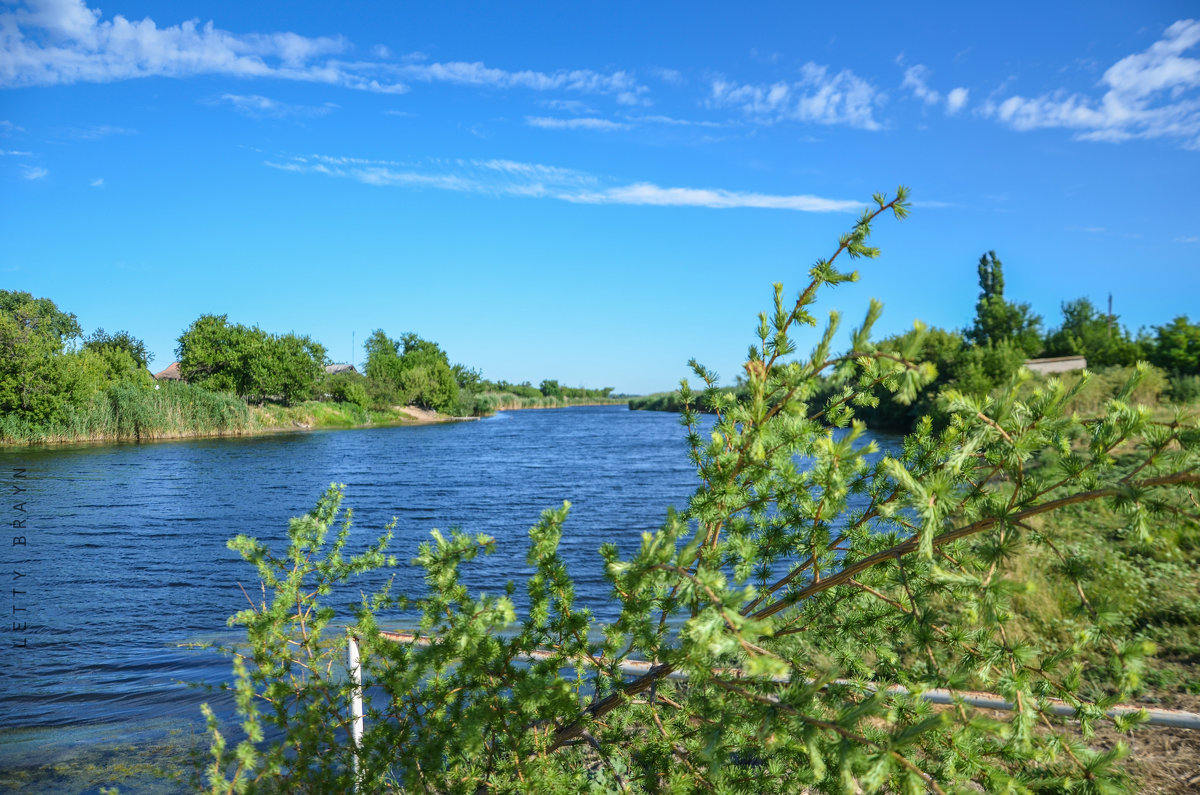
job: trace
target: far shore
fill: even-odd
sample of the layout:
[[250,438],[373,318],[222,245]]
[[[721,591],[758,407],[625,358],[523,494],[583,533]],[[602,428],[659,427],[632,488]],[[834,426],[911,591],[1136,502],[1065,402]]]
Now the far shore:
[[[136,442],[175,441],[188,439],[239,438],[321,430],[345,430],[369,428],[410,426],[473,421],[482,418],[471,416],[453,416],[417,406],[393,406],[386,412],[374,412],[375,416],[367,422],[354,421],[344,412],[318,418],[312,411],[306,411],[307,404],[289,408],[256,406],[250,407],[254,420],[254,427],[213,432],[169,431],[133,436],[97,436],[59,437],[16,441],[0,440],[0,448],[36,447],[80,444],[85,445]],[[495,411],[566,408],[578,406],[613,406],[624,405],[624,401],[574,401],[567,405],[500,405]],[[338,404],[318,403],[324,408]]]

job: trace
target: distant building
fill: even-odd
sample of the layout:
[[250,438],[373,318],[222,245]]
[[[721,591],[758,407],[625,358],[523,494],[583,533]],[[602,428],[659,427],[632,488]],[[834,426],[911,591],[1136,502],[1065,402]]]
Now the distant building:
[[180,371],[180,363],[177,361],[172,363],[166,368],[153,376],[157,380],[183,381]]
[[1087,365],[1086,357],[1081,356],[1058,357],[1031,359],[1025,360],[1024,366],[1033,372],[1041,374],[1052,374],[1086,369]]
[[356,373],[358,372],[353,364],[339,363],[341,364],[334,364],[326,365],[324,369],[326,373],[331,375],[346,372],[351,372]]

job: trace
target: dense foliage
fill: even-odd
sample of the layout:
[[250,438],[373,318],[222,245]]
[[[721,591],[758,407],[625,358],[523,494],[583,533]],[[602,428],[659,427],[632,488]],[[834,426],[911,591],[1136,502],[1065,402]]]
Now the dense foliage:
[[242,398],[261,402],[268,399],[280,401],[286,405],[313,397],[323,377],[327,360],[324,346],[308,337],[293,334],[273,335],[259,328],[230,323],[226,315],[202,315],[179,336],[177,350],[182,378],[191,384],[215,391],[232,392]]
[[86,340],[81,340],[81,329],[74,314],[61,311],[49,298],[33,298],[29,293],[0,290],[0,438],[27,440],[34,438],[51,437],[83,422],[103,395],[116,391],[129,393],[150,388],[151,378],[145,368],[146,354],[144,344],[124,331],[110,336],[99,330]]
[[[460,581],[459,569],[495,546],[488,537],[435,533],[414,561],[426,571],[426,592],[409,596],[382,591],[341,616],[328,602],[355,575],[386,564],[387,534],[362,554],[349,553],[350,518],[339,519],[341,489],[331,488],[310,515],[292,521],[285,553],[243,535],[231,542],[263,579],[263,599],[232,619],[247,630],[247,648],[234,650],[235,690],[245,739],[230,745],[211,714],[212,757],[196,787],[216,792],[572,792],[777,792],[1120,791],[1128,784],[1116,763],[1122,750],[1094,751],[1051,710],[1054,698],[1074,707],[1083,735],[1135,686],[1148,643],[1128,635],[1097,600],[1088,561],[1052,521],[1059,511],[1097,505],[1119,517],[1130,536],[1151,541],[1162,517],[1188,514],[1200,476],[1200,425],[1182,413],[1160,422],[1129,400],[1142,368],[1090,419],[1069,410],[1087,378],[1030,388],[1022,370],[996,395],[944,392],[948,420],[939,431],[926,419],[892,452],[865,443],[856,411],[875,402],[879,385],[908,402],[934,377],[934,367],[916,361],[925,341],[920,326],[907,338],[872,345],[868,335],[881,307],[874,302],[845,355],[831,353],[840,318],[833,313],[812,352],[799,356],[794,338],[799,327],[818,324],[810,309],[823,289],[857,277],[836,267],[838,259],[878,256],[866,242],[877,215],[907,213],[904,190],[891,200],[880,195],[828,258],[817,260],[796,300],[785,302],[780,284],[747,357],[744,400],[718,388],[715,375],[693,362],[703,393],[681,385],[682,419],[700,482],[685,511],[673,514],[626,560],[609,544],[600,549],[621,617],[606,626],[573,604],[573,584],[557,551],[569,506],[547,511],[530,531],[525,608],[519,615],[514,586],[473,596]],[[1012,573],[1017,559],[1038,567],[1038,579],[1074,600],[1080,631],[1029,635],[1014,632],[1013,617],[1032,580]],[[337,620],[362,642],[368,721],[361,747],[353,743]],[[993,690],[1015,706],[1000,720],[961,701],[942,709],[919,696],[931,688]],[[396,643],[379,626],[400,608],[420,612],[417,642]],[[1088,691],[1081,662],[1101,658],[1111,670],[1106,691]],[[641,674],[625,675],[618,664],[634,658],[651,662]],[[711,430],[701,431],[698,402],[715,411]],[[1140,722],[1136,714],[1112,718],[1124,730]],[[540,649],[545,654],[532,664],[521,657]]]
[[434,342],[422,339],[414,333],[406,333],[398,340],[389,338],[383,330],[377,328],[363,345],[367,356],[366,375],[382,388],[382,397],[394,403],[416,406],[454,414],[459,405],[459,385],[446,353]]

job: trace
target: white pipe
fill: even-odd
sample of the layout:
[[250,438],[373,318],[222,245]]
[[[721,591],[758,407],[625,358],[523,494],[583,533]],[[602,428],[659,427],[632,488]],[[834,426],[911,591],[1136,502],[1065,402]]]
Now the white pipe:
[[[1106,710],[1105,715],[1110,718],[1146,710],[1148,724],[1200,730],[1200,714],[1178,710],[1157,709],[1135,705],[1118,705]],[[942,689],[931,689],[919,693],[920,697],[937,704],[952,704],[959,702],[982,708],[1011,711],[1015,706],[999,695],[988,693]],[[388,641],[426,646],[431,645],[431,639],[407,633],[382,631],[379,636]],[[623,660],[616,666],[624,673],[639,675],[649,672],[653,666],[649,662],[636,660]],[[1073,718],[1077,712],[1074,707],[1058,699],[1048,699],[1050,713]],[[527,654],[518,655],[516,659],[525,661],[550,659],[557,655],[553,652],[536,650]],[[666,678],[678,681],[688,681],[688,673],[681,671],[672,671]],[[745,679],[745,673],[737,669],[723,669],[719,673]],[[885,692],[906,694],[912,691],[900,685],[891,685]],[[780,684],[791,682],[788,676],[772,676],[769,681]],[[583,658],[583,662],[592,665],[607,665],[606,661]],[[359,734],[361,738],[361,690],[358,704]],[[853,684],[847,680],[836,680],[836,684],[845,685]],[[352,646],[352,655],[357,652],[357,646]]]
[[354,749],[353,768],[356,793],[359,785],[359,760],[358,755],[361,748],[364,731],[363,696],[360,649],[357,640],[353,634],[348,634],[348,669],[352,684],[351,699],[351,732]]

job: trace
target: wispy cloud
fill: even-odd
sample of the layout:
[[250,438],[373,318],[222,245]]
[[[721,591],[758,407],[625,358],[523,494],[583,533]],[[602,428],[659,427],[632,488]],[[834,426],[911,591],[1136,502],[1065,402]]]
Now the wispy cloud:
[[1180,20],[1168,27],[1162,38],[1142,52],[1127,56],[1108,68],[1099,83],[1106,91],[1099,97],[1059,91],[1031,98],[1016,95],[1000,101],[988,101],[980,112],[1020,131],[1048,128],[1074,129],[1079,140],[1118,142],[1136,138],[1176,138],[1187,148],[1200,149],[1200,97],[1196,90],[1200,85],[1200,60],[1183,55],[1200,43],[1200,20]]
[[572,169],[508,160],[444,160],[408,162],[314,155],[306,155],[265,162],[266,166],[287,171],[350,179],[371,185],[437,189],[494,196],[513,196],[555,199],[580,204],[606,204],[683,207],[780,209],[807,212],[845,212],[861,210],[862,202],[805,195],[770,194],[709,188],[666,187],[643,181],[627,184]]
[[0,156],[15,156],[24,157],[31,156],[33,153],[27,151],[11,150],[0,150]]
[[652,74],[664,83],[675,86],[681,86],[687,84],[687,79],[681,71],[670,68],[660,68],[651,69]]
[[541,102],[543,106],[555,110],[581,115],[589,114],[593,115],[598,112],[590,105],[580,100],[548,99]]
[[931,71],[924,65],[918,64],[906,69],[901,86],[907,89],[918,99],[927,105],[938,105],[945,101],[945,112],[949,115],[954,115],[965,105],[968,97],[968,89],[961,87],[954,88],[944,96],[938,91],[930,87],[927,82]]
[[484,87],[610,95],[625,105],[645,104],[648,90],[627,71],[599,72],[585,69],[552,71],[506,70],[475,62],[428,63],[422,53],[392,61],[387,48],[374,47],[371,60],[347,60],[341,57],[351,46],[343,37],[307,37],[292,32],[236,34],[194,19],[162,28],[148,17],[134,22],[119,14],[107,19],[81,0],[16,0],[4,0],[17,7],[0,15],[0,86],[50,85],[83,82],[109,82],[151,76],[179,78],[212,73],[247,78],[271,78],[317,83],[375,92],[404,93],[412,82],[447,83]]
[[21,166],[21,178],[32,181],[45,178],[49,173],[48,169],[43,167],[25,166]]
[[747,117],[757,122],[799,121],[831,125],[840,124],[870,130],[882,129],[873,116],[873,107],[885,98],[875,87],[849,70],[831,73],[827,67],[810,62],[801,67],[800,79],[790,82],[782,81],[767,85],[739,84],[722,79],[712,80],[710,106],[738,108]]
[[724,123],[707,120],[700,120],[682,119],[663,115],[654,114],[650,115],[625,115],[626,119],[632,122],[676,126],[692,126],[714,128],[719,128],[729,126]]
[[315,117],[330,114],[337,106],[333,103],[326,103],[320,106],[309,106],[290,104],[259,95],[223,94],[215,104],[225,103],[240,113],[252,118]]
[[631,125],[599,118],[589,117],[556,118],[552,117],[532,117],[526,116],[526,122],[529,126],[547,129],[582,129],[598,131],[618,131],[631,129]]
[[79,140],[95,140],[116,135],[137,135],[137,130],[110,125],[94,125],[86,127],[66,129],[66,135],[71,138]]
[[1175,237],[1175,242],[1186,244],[1193,244],[1200,243],[1200,236],[1192,235]]
[[24,128],[14,124],[10,121],[6,120],[0,120],[0,134],[8,134],[14,132],[25,132]]
[[92,187],[102,187],[104,184],[104,178],[97,178],[90,181],[89,184]]
[[526,70],[512,71],[491,67],[479,62],[411,63],[393,68],[397,74],[411,81],[442,82],[493,88],[521,88],[539,91],[560,90],[588,94],[613,95],[619,103],[630,105],[644,104],[643,96],[649,89],[639,84],[630,72],[618,71],[606,74],[585,69],[548,72]]

